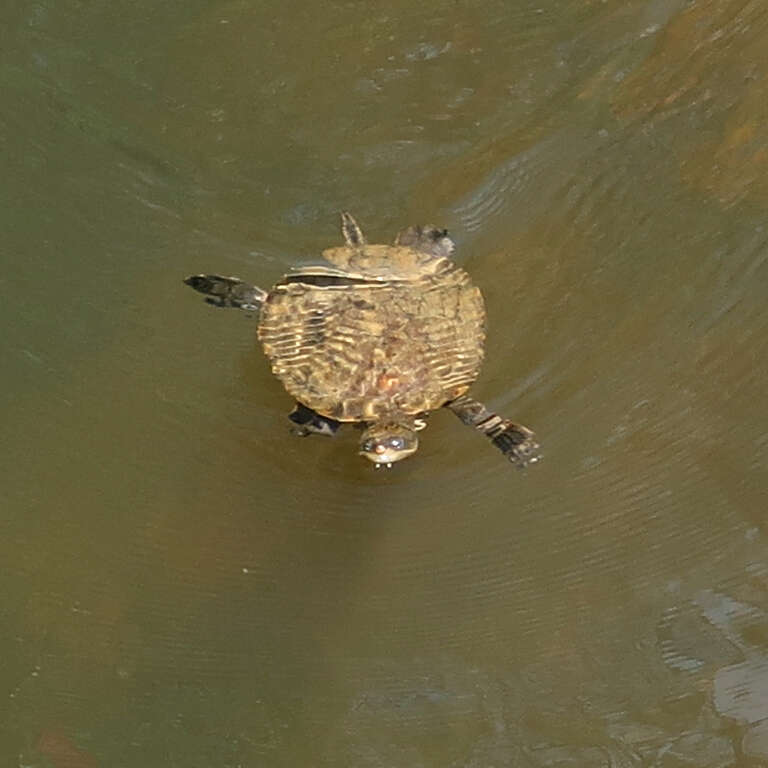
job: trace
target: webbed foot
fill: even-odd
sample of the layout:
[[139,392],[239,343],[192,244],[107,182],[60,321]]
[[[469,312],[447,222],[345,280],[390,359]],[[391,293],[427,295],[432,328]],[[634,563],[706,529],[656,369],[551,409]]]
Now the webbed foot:
[[522,468],[539,461],[541,457],[538,451],[539,446],[532,431],[525,427],[509,420],[502,420],[500,424],[486,433],[493,443],[507,458],[510,462]]
[[456,247],[446,229],[436,228],[430,225],[423,226],[419,225],[409,227],[398,234],[395,241],[396,245],[406,246],[436,257],[449,257]]
[[481,403],[464,394],[445,405],[451,410],[466,424],[473,427],[489,438],[494,445],[516,466],[523,468],[540,460],[539,446],[532,431],[521,425],[501,417],[491,412]]
[[290,429],[291,433],[297,436],[305,437],[314,434],[318,434],[326,436],[333,436],[338,430],[340,426],[340,422],[334,420],[320,415],[313,410],[302,404],[297,402],[295,407],[288,417],[293,423]]
[[232,307],[251,311],[258,310],[266,297],[266,292],[235,277],[228,277],[212,274],[200,274],[187,277],[183,282],[195,290],[206,295],[206,302],[218,307]]

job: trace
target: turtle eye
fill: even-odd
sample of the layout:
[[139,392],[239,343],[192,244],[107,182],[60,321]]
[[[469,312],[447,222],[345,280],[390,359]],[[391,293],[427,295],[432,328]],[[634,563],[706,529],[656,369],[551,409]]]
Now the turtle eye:
[[394,437],[389,440],[389,445],[392,449],[399,450],[403,450],[405,447],[405,440],[401,437]]

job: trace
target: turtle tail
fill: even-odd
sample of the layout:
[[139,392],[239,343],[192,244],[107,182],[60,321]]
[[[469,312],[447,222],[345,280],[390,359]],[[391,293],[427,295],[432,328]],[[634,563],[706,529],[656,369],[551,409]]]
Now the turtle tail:
[[244,282],[238,278],[215,275],[198,274],[187,277],[183,282],[195,290],[206,295],[206,302],[219,307],[232,307],[251,311],[258,310],[265,299],[267,295],[262,289]]
[[456,414],[463,423],[473,427],[484,435],[506,456],[509,461],[522,468],[537,462],[541,458],[538,450],[539,446],[532,431],[525,427],[491,412],[480,402],[466,395],[462,395],[445,405]]

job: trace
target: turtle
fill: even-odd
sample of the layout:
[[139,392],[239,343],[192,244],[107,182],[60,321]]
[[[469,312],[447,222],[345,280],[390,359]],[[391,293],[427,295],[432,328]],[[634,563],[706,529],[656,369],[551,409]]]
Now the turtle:
[[477,377],[484,357],[485,311],[483,297],[466,272],[451,259],[455,246],[446,229],[430,226],[411,226],[398,233],[393,245],[368,243],[352,214],[341,213],[343,245],[323,250],[324,265],[295,267],[267,292],[238,278],[212,274],[189,275],[183,282],[205,295],[208,303],[218,307],[231,307],[258,313],[258,336],[274,373],[297,404],[290,415],[295,435],[334,435],[342,423],[355,423],[362,429],[358,451],[380,469],[413,454],[419,446],[418,432],[425,428],[427,414],[444,406],[485,436],[512,462],[522,468],[540,459],[533,431],[496,414],[466,393]]

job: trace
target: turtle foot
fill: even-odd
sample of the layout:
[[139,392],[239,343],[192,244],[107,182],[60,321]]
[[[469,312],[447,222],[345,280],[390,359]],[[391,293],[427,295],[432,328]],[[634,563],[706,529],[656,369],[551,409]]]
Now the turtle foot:
[[406,246],[435,257],[449,257],[455,248],[454,242],[449,236],[447,230],[434,227],[430,225],[424,226],[412,226],[400,232],[395,241],[396,245]]
[[265,292],[255,286],[249,285],[238,278],[211,274],[200,274],[187,277],[183,282],[195,290],[206,295],[205,302],[218,307],[231,307],[251,311],[258,310],[266,297]]
[[300,403],[297,403],[293,411],[289,414],[289,418],[292,423],[290,431],[294,436],[306,437],[313,434],[318,434],[328,436],[333,436],[340,427],[340,422],[319,415],[315,411]]
[[524,468],[531,464],[537,463],[541,458],[538,444],[532,431],[523,426],[508,420],[504,420],[493,431],[493,435],[489,435],[493,443],[507,458],[511,462],[520,468]]

